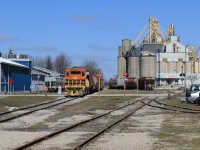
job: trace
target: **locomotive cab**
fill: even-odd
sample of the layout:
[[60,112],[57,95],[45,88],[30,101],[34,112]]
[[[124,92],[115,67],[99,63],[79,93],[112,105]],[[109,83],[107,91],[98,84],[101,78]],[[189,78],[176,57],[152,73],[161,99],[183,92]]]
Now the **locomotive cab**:
[[74,68],[69,68],[66,70],[66,74],[65,91],[65,96],[82,96],[86,94],[86,84],[87,86],[86,72],[84,68],[76,67],[72,67]]

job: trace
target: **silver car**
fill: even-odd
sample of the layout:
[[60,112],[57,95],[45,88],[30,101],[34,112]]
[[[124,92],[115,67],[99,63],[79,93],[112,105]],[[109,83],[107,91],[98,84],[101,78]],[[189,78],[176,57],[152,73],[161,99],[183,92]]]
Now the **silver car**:
[[196,103],[200,104],[200,84],[193,84],[195,85],[191,85],[190,89],[186,90],[186,101],[190,103]]

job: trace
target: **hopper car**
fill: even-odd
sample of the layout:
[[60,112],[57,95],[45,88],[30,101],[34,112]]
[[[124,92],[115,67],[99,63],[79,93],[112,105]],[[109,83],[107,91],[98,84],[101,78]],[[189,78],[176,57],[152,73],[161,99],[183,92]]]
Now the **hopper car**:
[[[85,68],[81,67],[71,67],[73,68],[69,68],[66,70],[65,83],[65,96],[84,96],[84,95],[98,91],[99,83],[99,81],[96,76],[94,76],[91,72],[87,72]],[[100,77],[100,90],[102,90],[104,86],[102,77],[101,79]]]

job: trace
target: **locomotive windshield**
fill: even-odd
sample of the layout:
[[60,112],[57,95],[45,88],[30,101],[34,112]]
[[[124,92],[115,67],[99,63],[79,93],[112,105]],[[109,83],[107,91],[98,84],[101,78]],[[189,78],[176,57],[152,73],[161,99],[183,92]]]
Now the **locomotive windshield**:
[[70,74],[81,74],[81,71],[71,71]]

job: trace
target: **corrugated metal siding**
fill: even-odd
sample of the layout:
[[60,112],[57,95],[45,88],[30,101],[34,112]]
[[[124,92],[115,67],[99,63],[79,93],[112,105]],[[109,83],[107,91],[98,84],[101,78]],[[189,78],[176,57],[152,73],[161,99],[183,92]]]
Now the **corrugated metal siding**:
[[158,73],[160,68],[160,73],[166,73],[166,68],[165,70],[166,65],[165,67],[166,63],[167,62],[162,62],[158,63],[157,61],[157,71]]
[[186,73],[191,73],[192,71],[192,66],[191,68],[192,63],[190,62],[186,62]]
[[30,91],[31,79],[30,69],[28,67],[28,69],[16,67],[12,67],[12,65],[10,69],[12,79],[14,80],[14,87],[15,91],[22,91],[24,90],[24,86],[26,91]]
[[198,62],[198,67],[199,65],[198,69],[200,73],[200,62]]
[[177,73],[182,73],[182,69],[183,63],[181,62],[177,62]]
[[[31,80],[31,76],[30,69],[28,68],[19,67],[7,65],[6,64],[2,64],[2,70],[4,75],[4,79],[2,80],[6,80],[7,83],[8,81],[8,75],[10,79],[11,77],[14,82],[14,91],[24,91],[24,85],[26,91],[30,91]],[[8,91],[8,85],[6,85],[6,91]],[[13,91],[13,87],[12,85],[12,89]],[[8,74],[9,71],[9,76]]]
[[169,71],[168,69],[169,73],[174,73],[174,62],[170,62],[168,63],[169,65],[168,64],[169,69]]
[[143,44],[143,48],[142,46],[143,51],[148,51],[153,53],[157,53],[159,50],[162,54],[164,47],[163,49],[163,44]]
[[177,73],[177,62],[174,62],[174,73]]
[[198,62],[194,62],[195,67],[193,68],[195,68],[194,71],[196,73],[200,72],[199,71],[199,63]]
[[165,69],[166,71],[164,72],[169,73],[168,66],[168,62],[165,62]]

